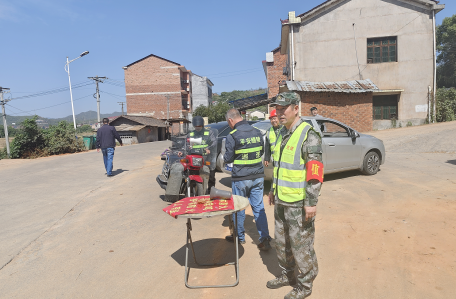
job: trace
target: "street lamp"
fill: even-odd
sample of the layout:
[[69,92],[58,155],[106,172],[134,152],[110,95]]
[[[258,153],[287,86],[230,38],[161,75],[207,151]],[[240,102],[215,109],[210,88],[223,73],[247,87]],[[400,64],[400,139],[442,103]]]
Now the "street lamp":
[[68,74],[69,80],[70,93],[72,109],[73,118],[74,128],[76,131],[76,124],[74,110],[73,99],[71,85],[70,73],[69,66],[70,63],[90,53],[88,52],[90,51],[84,51],[80,56],[70,61],[69,61],[67,56],[67,61],[65,66],[65,70]]

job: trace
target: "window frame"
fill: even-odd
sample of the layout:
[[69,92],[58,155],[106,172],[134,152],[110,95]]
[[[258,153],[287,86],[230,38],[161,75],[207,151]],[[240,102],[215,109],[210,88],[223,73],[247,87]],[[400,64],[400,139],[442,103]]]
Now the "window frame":
[[[381,96],[377,96],[373,97],[373,120],[387,120],[398,119],[398,113],[399,95],[395,94],[393,95]],[[387,102],[382,105],[378,105],[378,101],[382,101]],[[388,101],[393,102],[395,102],[395,105],[391,105],[387,103]],[[395,112],[390,111],[393,106]],[[385,110],[388,116],[387,118],[384,114]],[[394,95],[396,98],[394,101],[392,98]],[[379,117],[381,118],[376,118],[377,115],[381,116]],[[391,99],[387,99],[386,97],[391,97]],[[380,111],[380,114],[379,114],[375,112]],[[383,96],[383,99],[379,98]],[[377,101],[377,106],[375,102],[375,101]]]
[[[389,37],[368,38],[366,45],[367,45],[366,50],[367,64],[375,64],[393,62],[398,62],[398,41],[397,36],[387,36]],[[392,57],[391,47],[395,47],[394,54],[394,60],[391,59]],[[376,52],[376,48],[378,48],[379,58],[378,56],[379,61],[375,61],[377,57],[375,57]],[[385,58],[384,51],[387,47],[387,54]],[[370,54],[369,49],[373,49]],[[389,43],[384,44],[385,40]],[[385,60],[386,57],[386,62]]]

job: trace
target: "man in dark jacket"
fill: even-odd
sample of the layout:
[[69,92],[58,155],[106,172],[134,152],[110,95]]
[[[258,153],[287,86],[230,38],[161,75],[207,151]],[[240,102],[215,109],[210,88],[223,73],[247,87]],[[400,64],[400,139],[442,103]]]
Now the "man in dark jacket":
[[97,133],[96,142],[97,152],[101,150],[103,154],[103,158],[107,176],[109,177],[112,176],[113,160],[116,143],[115,140],[117,139],[122,147],[122,141],[118,133],[114,127],[109,125],[109,118],[103,118],[103,126],[98,129]]
[[[271,239],[268,228],[267,218],[264,207],[263,201],[264,179],[264,170],[261,158],[264,152],[264,141],[261,132],[244,121],[239,113],[239,111],[233,108],[228,111],[226,117],[228,124],[233,130],[227,135],[225,143],[226,149],[224,157],[224,163],[233,163],[232,170],[232,191],[234,195],[239,195],[248,198],[254,214],[255,222],[260,238],[257,247],[261,250],[269,250],[271,247],[269,243]],[[245,210],[237,212],[237,223],[236,225],[240,243],[245,244],[245,231],[244,227],[245,215]],[[233,242],[234,240],[233,236],[226,236],[227,240]]]

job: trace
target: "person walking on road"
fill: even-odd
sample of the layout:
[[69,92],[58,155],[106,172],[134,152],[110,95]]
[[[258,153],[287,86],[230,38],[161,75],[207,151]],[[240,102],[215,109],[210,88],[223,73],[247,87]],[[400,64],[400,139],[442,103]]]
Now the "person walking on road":
[[[227,135],[225,143],[226,147],[224,158],[224,163],[233,163],[232,172],[232,190],[233,194],[248,198],[253,211],[256,226],[260,236],[259,240],[258,249],[265,251],[271,249],[270,242],[271,238],[269,234],[268,224],[263,201],[264,179],[264,170],[261,157],[264,152],[264,142],[261,132],[243,120],[238,110],[233,108],[227,111],[226,118],[228,123],[232,131]],[[245,210],[237,212],[237,222],[235,224],[241,245],[245,243],[245,231],[244,227],[245,215]],[[225,237],[227,241],[234,242],[233,235]]]
[[266,168],[269,164],[270,159],[271,161],[271,156],[274,148],[277,137],[277,135],[281,127],[279,120],[276,113],[276,109],[274,109],[273,111],[272,109],[270,116],[271,128],[267,131],[266,136],[265,144],[264,165]]
[[110,177],[112,176],[113,162],[114,153],[116,144],[115,140],[117,139],[121,146],[123,145],[120,136],[114,127],[109,125],[109,118],[103,118],[103,126],[98,129],[97,132],[96,142],[97,152],[102,151],[103,155],[103,159],[106,171],[107,176]]
[[[295,286],[284,298],[289,299],[306,298],[311,294],[313,282],[318,273],[318,265],[314,245],[316,207],[320,190],[323,180],[322,148],[321,137],[309,124],[299,117],[299,105],[300,99],[299,94],[292,92],[278,94],[275,103],[278,117],[280,122],[283,126],[279,133],[273,155],[274,171],[273,182],[269,197],[269,203],[274,205],[275,229],[275,244],[279,265],[282,269],[282,274],[274,279],[267,282],[267,288],[275,289],[285,286]],[[295,275],[295,266],[299,268],[299,275]]]

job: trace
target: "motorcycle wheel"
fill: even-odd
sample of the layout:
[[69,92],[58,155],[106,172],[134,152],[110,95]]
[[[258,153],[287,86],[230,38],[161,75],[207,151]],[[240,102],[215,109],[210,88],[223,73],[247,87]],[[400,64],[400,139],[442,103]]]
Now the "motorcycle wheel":
[[203,184],[198,182],[193,181],[190,186],[190,193],[191,197],[199,196],[204,195]]

